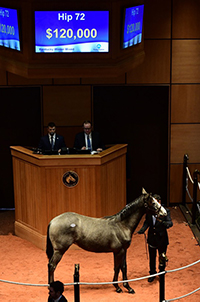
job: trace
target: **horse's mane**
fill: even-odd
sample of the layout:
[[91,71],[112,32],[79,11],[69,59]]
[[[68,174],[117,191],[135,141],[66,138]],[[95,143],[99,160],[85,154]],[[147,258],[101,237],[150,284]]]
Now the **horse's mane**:
[[124,220],[126,218],[136,210],[134,209],[137,209],[140,202],[144,199],[144,195],[139,196],[139,197],[128,204],[119,212],[111,216],[107,216],[103,217],[103,219],[112,220],[112,221],[115,220],[116,222]]

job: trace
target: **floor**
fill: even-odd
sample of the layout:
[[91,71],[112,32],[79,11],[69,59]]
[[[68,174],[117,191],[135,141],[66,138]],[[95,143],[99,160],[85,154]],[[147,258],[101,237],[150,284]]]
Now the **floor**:
[[[1,258],[0,281],[0,301],[18,302],[25,301],[47,301],[48,293],[47,257],[45,252],[37,248],[33,244],[14,235],[14,211],[0,211],[0,252]],[[199,260],[200,258],[200,246],[185,218],[178,207],[170,208],[172,218],[174,225],[168,231],[170,244],[167,253],[169,260],[166,267],[165,284],[165,299],[170,299],[184,295],[199,288],[200,272],[200,263],[181,270],[170,272],[172,270],[186,266]],[[80,282],[98,283],[101,282],[111,282],[113,277],[113,256],[109,253],[96,254],[79,249],[69,249],[65,254],[59,264],[55,272],[55,280],[61,280],[65,285],[65,289],[64,294],[69,302],[74,302],[74,292],[73,279],[75,264],[80,264]],[[80,285],[80,302],[93,302],[94,300],[104,302],[127,302],[132,301],[136,302],[159,301],[159,276],[152,283],[148,283],[146,278],[138,281],[130,281],[130,286],[134,288],[135,294],[130,294],[123,288],[123,293],[117,294],[112,284],[101,285],[97,284]],[[148,255],[146,251],[147,246],[144,235],[137,234],[137,230],[142,226],[144,216],[132,238],[132,243],[127,253],[128,278],[132,280],[141,277],[148,276]],[[196,302],[200,301],[200,291],[196,291],[193,295],[181,299],[181,302]],[[8,283],[9,280],[16,283]]]

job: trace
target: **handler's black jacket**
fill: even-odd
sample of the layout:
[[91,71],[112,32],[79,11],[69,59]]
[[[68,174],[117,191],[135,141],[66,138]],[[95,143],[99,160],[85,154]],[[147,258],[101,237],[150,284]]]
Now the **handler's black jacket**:
[[167,246],[169,243],[167,231],[167,229],[173,226],[173,222],[172,222],[169,209],[166,209],[167,213],[167,216],[159,217],[156,221],[155,225],[153,225],[153,219],[151,214],[146,214],[146,218],[142,227],[138,232],[139,234],[143,234],[149,227],[148,233],[148,236],[147,241],[150,246],[158,248],[160,246]]

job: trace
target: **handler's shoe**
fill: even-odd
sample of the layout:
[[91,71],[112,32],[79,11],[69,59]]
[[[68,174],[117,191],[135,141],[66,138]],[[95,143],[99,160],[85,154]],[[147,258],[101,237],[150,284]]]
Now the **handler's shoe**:
[[154,281],[155,277],[149,277],[148,279],[148,283],[149,281],[150,283]]

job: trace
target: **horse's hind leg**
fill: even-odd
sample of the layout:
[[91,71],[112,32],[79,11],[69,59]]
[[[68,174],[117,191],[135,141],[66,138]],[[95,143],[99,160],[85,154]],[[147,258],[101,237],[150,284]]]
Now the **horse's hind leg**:
[[62,251],[55,250],[57,251],[54,251],[53,255],[48,264],[48,282],[49,284],[54,281],[54,272],[58,263],[59,263],[64,253],[60,252]]
[[54,281],[54,270],[51,269],[50,263],[48,263],[48,284],[49,284]]
[[[126,255],[126,251],[125,253],[122,266],[121,271],[122,269],[123,280],[128,280],[127,277],[127,270]],[[133,294],[136,292],[130,287],[128,282],[124,282],[123,285],[128,291],[128,292]]]

